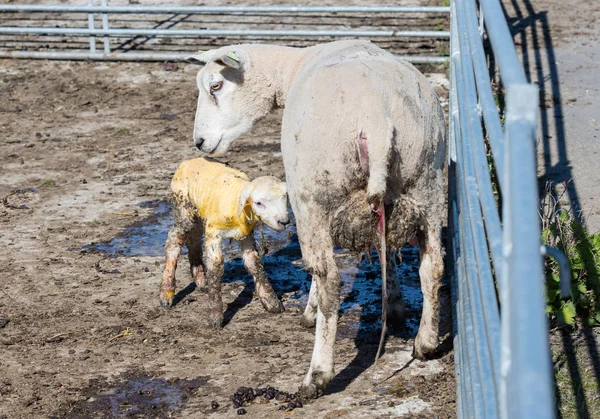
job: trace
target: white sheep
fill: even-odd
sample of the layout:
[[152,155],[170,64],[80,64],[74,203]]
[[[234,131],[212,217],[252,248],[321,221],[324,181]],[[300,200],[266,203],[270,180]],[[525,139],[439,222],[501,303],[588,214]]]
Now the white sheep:
[[[414,344],[414,355],[423,360],[439,347],[439,291],[443,269],[443,257],[440,239],[445,197],[442,170],[445,158],[445,122],[438,99],[424,76],[411,65],[368,42],[351,40],[323,44],[307,48],[294,48],[264,45],[234,45],[196,54],[188,60],[205,66],[197,74],[199,93],[193,140],[201,151],[211,154],[224,153],[232,141],[248,130],[275,107],[284,107],[281,138],[283,159],[290,202],[295,215],[303,259],[313,278],[308,304],[304,313],[304,324],[317,325],[314,349],[310,367],[300,390],[305,397],[318,397],[334,375],[334,344],[338,319],[340,279],[333,252],[334,245],[357,250],[378,248],[384,261],[387,250],[397,250],[409,241],[418,241],[421,259],[419,271],[424,302],[420,328]],[[391,281],[388,295],[392,313],[401,313],[403,308],[397,281]],[[391,261],[386,268],[394,275],[395,264]]]
[[[276,231],[282,231],[289,223],[286,184],[271,176],[263,176],[250,181],[245,173],[202,157],[182,162],[171,181],[174,227],[169,231],[165,246],[166,260],[160,293],[161,305],[171,308],[175,291],[175,275],[177,260],[184,243],[188,246],[191,269],[198,289],[207,291],[209,302],[208,318],[211,326],[220,327],[223,320],[223,312],[221,292],[221,281],[224,270],[222,239],[239,239],[245,267],[253,277],[257,295],[266,310],[275,313],[282,312],[284,308],[267,279],[252,233],[257,223],[262,222]],[[205,238],[204,253],[202,249],[202,234]]]

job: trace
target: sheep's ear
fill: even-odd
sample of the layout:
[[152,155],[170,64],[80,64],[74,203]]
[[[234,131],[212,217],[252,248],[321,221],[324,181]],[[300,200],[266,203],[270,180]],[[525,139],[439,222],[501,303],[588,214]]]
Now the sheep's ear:
[[241,217],[244,208],[249,202],[251,191],[251,186],[249,185],[243,189],[238,203],[238,217]]
[[214,51],[210,50],[208,51],[199,51],[194,54],[189,56],[185,58],[186,61],[192,64],[200,65],[204,65],[213,60],[215,55]]
[[236,69],[242,69],[244,63],[242,58],[239,53],[234,51],[230,51],[218,57],[215,61],[229,67]]

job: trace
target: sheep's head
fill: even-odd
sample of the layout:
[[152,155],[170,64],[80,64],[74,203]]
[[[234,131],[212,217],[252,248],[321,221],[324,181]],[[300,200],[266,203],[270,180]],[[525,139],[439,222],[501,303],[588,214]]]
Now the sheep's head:
[[277,231],[283,231],[290,222],[288,212],[286,183],[280,181],[276,178],[271,176],[263,176],[253,180],[247,188],[243,192],[240,204],[241,209],[247,205],[251,205],[252,209],[261,221],[271,228]]
[[190,62],[204,66],[197,74],[197,85],[199,92],[193,137],[195,145],[200,151],[213,155],[221,154],[227,151],[232,141],[251,129],[255,122],[269,113],[274,105],[273,93],[269,91],[268,86],[257,86],[253,85],[257,80],[245,81],[248,71],[252,65],[245,52],[243,46],[235,46],[200,52],[186,59]]

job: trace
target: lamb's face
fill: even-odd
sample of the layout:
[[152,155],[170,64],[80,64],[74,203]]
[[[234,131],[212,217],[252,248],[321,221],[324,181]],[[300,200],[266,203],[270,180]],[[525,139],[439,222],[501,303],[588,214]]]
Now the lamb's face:
[[263,176],[252,181],[252,189],[250,195],[253,210],[258,217],[268,226],[277,231],[283,231],[290,222],[289,218],[287,202],[287,191],[286,184],[271,176]]
[[202,152],[213,155],[223,154],[228,149],[232,141],[250,130],[256,121],[266,115],[272,109],[274,100],[272,95],[252,87],[252,80],[246,81],[248,63],[241,52],[228,52],[222,48],[201,53],[189,58],[189,61],[206,65],[197,74],[197,85],[199,92],[193,137],[196,147]]

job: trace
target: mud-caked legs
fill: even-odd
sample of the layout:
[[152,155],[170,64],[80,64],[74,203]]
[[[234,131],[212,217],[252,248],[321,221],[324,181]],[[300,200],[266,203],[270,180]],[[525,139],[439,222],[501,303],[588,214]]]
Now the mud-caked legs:
[[[300,389],[302,396],[306,398],[315,398],[322,395],[326,386],[334,376],[334,346],[337,330],[338,314],[340,302],[340,279],[334,257],[333,244],[331,239],[326,232],[307,232],[299,230],[299,237],[302,248],[303,259],[307,266],[313,273],[313,283],[311,293],[316,296],[317,303],[315,340],[310,367]],[[309,306],[307,310],[311,312],[314,308],[309,296]]]
[[317,290],[317,280],[313,272],[312,279],[307,304],[303,314],[301,318],[301,324],[308,328],[314,327],[316,323],[317,311],[318,307]]
[[205,270],[203,260],[202,240],[203,228],[202,224],[197,224],[190,232],[187,238],[186,244],[189,252],[190,269],[192,277],[196,284],[197,289],[200,291],[206,291],[206,283]]
[[221,291],[221,282],[224,271],[224,262],[221,247],[221,240],[217,237],[206,233],[205,240],[205,258],[204,263],[206,271],[205,274],[206,281],[208,318],[209,325],[214,328],[221,328],[223,320],[223,307]]
[[245,267],[252,276],[254,280],[255,288],[255,292],[263,306],[268,312],[275,313],[280,313],[284,311],[284,306],[278,298],[265,275],[264,268],[260,257],[256,249],[255,239],[251,236],[248,236],[240,242],[242,252],[242,256]]
[[436,351],[439,345],[439,325],[440,305],[439,292],[444,268],[441,244],[441,226],[436,226],[433,228],[429,228],[419,235],[420,260],[421,259],[419,272],[422,292],[423,296],[423,310],[419,329],[414,346],[414,356],[419,359],[425,359]]
[[167,307],[172,307],[176,284],[175,279],[175,274],[179,255],[182,247],[186,239],[186,233],[184,229],[176,226],[169,231],[167,240],[165,245],[166,261],[161,284],[160,295],[160,301],[162,306]]

